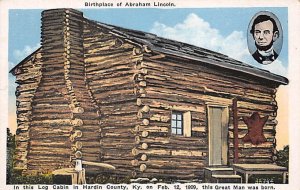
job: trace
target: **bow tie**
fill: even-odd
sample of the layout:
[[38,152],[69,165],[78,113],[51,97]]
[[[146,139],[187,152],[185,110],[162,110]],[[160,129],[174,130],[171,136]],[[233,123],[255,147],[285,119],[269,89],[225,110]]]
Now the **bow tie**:
[[272,62],[276,59],[275,58],[274,54],[272,54],[268,56],[263,56],[259,54],[259,55],[258,59],[259,57],[259,61],[260,59],[263,64],[267,64]]

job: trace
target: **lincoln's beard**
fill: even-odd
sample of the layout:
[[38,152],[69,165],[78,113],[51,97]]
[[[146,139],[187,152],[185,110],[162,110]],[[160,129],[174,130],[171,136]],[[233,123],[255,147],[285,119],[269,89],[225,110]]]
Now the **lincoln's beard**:
[[259,46],[256,42],[255,44],[258,50],[263,51],[269,50],[273,45],[273,41],[271,41],[271,43],[269,45],[265,46]]

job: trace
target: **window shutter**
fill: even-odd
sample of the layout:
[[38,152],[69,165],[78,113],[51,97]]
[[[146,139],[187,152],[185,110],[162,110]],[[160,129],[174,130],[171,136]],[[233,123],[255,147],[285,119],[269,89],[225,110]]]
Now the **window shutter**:
[[188,112],[184,112],[183,115],[183,123],[184,121],[183,130],[184,130],[183,133],[184,137],[191,137],[192,132],[191,131],[191,113],[189,110]]

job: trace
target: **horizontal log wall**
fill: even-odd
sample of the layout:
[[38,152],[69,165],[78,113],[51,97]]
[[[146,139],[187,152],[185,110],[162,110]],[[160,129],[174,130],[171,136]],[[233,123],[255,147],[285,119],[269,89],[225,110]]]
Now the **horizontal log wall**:
[[42,66],[41,58],[41,54],[40,50],[34,54],[23,64],[14,71],[16,76],[16,82],[18,85],[16,89],[17,120],[18,128],[17,126],[15,161],[14,168],[19,169],[26,171],[28,167],[27,166],[27,159],[29,139],[29,131],[30,119],[32,115],[32,100],[39,84],[41,79],[41,64]]
[[[184,60],[179,60],[175,58],[168,59],[151,55],[144,58],[140,68],[148,73],[138,79],[144,83],[143,89],[144,95],[137,99],[138,104],[142,107],[148,107],[148,113],[141,113],[140,116],[145,122],[135,128],[140,134],[136,139],[137,143],[141,145],[133,149],[133,154],[137,156],[133,164],[140,167],[139,174],[146,177],[157,176],[162,177],[195,178],[203,176],[203,168],[208,165],[208,149],[207,104],[220,105],[228,106],[230,115],[229,122],[229,163],[233,163],[233,126],[232,99],[235,97],[240,97],[238,102],[239,132],[239,151],[240,163],[271,163],[273,158],[275,145],[275,133],[277,104],[275,100],[275,86],[268,86],[260,84],[259,81],[252,80],[242,76],[238,76],[225,70],[216,70],[216,68],[209,68]],[[242,120],[242,116],[249,116],[255,111],[259,112],[261,117],[268,115],[270,116],[264,128],[264,134],[268,141],[260,145],[256,146],[249,143],[245,143],[241,140],[247,132],[247,127]],[[192,118],[192,137],[183,137],[170,134],[171,114],[173,110],[177,110],[185,112],[190,110]]]
[[111,164],[117,168],[115,174],[126,176],[134,174],[131,162],[133,158],[131,151],[135,144],[134,128],[137,122],[137,116],[136,95],[134,90],[135,84],[133,79],[136,72],[135,65],[141,59],[141,55],[135,53],[135,46],[117,37],[104,28],[102,28],[87,20],[84,29],[84,46],[85,54],[86,74],[87,80],[91,93],[100,109],[100,113],[101,121],[100,125],[101,129],[101,138],[100,142],[101,152],[101,161],[105,163]]
[[[73,10],[51,10],[43,13],[42,23],[42,50],[16,70],[18,87],[17,92],[18,135],[17,160],[18,167],[28,170],[28,173],[40,172],[47,173],[59,168],[73,166],[69,159],[81,158],[87,161],[110,163],[118,169],[114,173],[118,175],[137,177],[174,178],[189,179],[203,177],[203,168],[207,166],[209,154],[208,147],[207,104],[229,106],[229,129],[228,133],[229,163],[233,163],[233,124],[232,99],[238,96],[239,156],[240,163],[269,163],[273,161],[276,143],[275,139],[276,115],[277,106],[275,95],[277,86],[226,70],[221,70],[187,60],[152,52],[147,47],[139,45],[102,26],[83,18],[81,13]],[[247,127],[242,120],[242,116],[249,116],[256,110],[262,117],[268,115],[269,119],[264,128],[264,134],[268,141],[257,146],[241,141],[247,132]],[[190,112],[192,126],[191,137],[171,135],[170,128],[172,111]],[[95,167],[87,167],[88,171],[101,172],[109,172]]]

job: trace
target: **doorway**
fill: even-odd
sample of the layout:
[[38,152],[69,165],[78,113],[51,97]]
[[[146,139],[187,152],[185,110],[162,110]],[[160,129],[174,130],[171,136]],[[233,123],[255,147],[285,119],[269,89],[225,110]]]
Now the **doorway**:
[[222,106],[216,106],[208,105],[208,132],[209,148],[209,165],[212,166],[223,166],[228,164],[228,126],[229,118],[228,107]]

